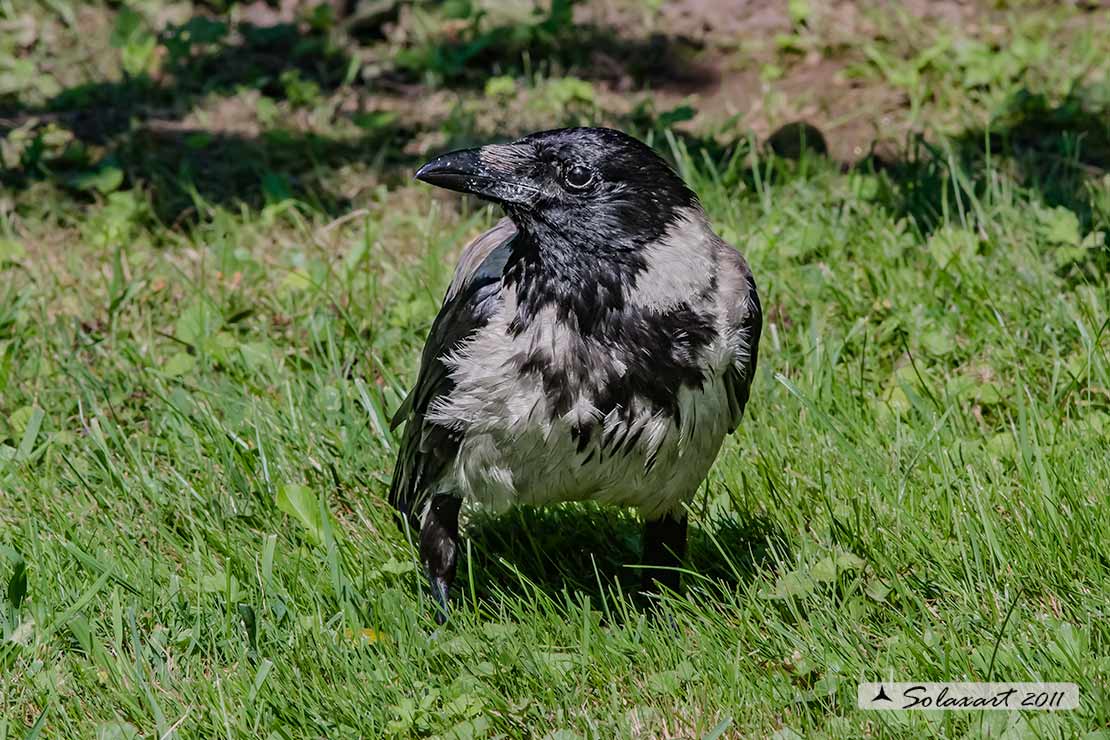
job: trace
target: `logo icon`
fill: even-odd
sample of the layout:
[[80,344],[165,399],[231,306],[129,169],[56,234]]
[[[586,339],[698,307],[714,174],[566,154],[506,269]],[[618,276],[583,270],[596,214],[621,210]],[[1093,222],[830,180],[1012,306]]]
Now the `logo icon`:
[[889,702],[893,701],[886,693],[884,688],[882,684],[880,684],[878,694],[874,697],[873,701],[885,701]]

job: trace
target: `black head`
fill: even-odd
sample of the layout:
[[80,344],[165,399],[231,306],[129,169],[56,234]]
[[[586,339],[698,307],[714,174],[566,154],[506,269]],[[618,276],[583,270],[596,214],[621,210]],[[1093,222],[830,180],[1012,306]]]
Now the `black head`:
[[662,235],[677,216],[677,210],[698,205],[696,196],[661,157],[639,140],[615,130],[602,128],[572,128],[534,133],[512,143],[451,152],[429,162],[416,173],[416,178],[441,187],[473,194],[502,205],[521,232],[553,246],[561,243],[579,250],[634,248]]

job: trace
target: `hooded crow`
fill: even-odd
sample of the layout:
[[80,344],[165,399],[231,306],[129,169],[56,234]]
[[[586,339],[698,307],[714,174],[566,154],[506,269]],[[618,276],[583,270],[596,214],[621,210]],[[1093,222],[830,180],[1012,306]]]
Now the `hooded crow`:
[[678,568],[686,548],[686,503],[692,498],[716,457],[724,439],[740,423],[755,370],[762,320],[754,279],[743,257],[714,233],[697,199],[678,174],[648,146],[619,131],[601,128],[572,128],[535,133],[511,143],[450,152],[427,163],[415,173],[418,180],[499,203],[508,216],[466,246],[425,346],[417,383],[392,421],[406,424],[388,499],[419,535],[420,554],[442,623],[459,553],[459,509],[465,499],[493,509],[586,500],[637,508],[644,519],[644,591],[679,587]]

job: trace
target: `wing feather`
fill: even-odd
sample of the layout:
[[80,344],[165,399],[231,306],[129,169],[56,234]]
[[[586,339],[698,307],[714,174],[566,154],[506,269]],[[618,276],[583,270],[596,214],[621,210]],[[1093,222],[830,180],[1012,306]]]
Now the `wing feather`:
[[397,428],[403,422],[405,427],[389,493],[389,501],[416,529],[424,499],[458,453],[462,434],[456,429],[431,423],[426,418],[428,410],[437,398],[450,394],[456,385],[445,360],[467,339],[487,324],[501,301],[501,274],[516,230],[508,219],[504,219],[465,247],[439,313],[432,326],[422,354],[420,370],[415,385],[392,419],[391,428]]

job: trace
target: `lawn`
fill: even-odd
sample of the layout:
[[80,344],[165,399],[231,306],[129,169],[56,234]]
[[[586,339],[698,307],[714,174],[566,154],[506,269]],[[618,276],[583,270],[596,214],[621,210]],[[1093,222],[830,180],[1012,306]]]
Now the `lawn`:
[[[0,737],[552,737],[1110,737],[1110,10],[1093,4],[1003,3],[550,2],[533,14],[504,3],[357,2],[351,16],[338,3],[0,1]],[[749,412],[694,502],[686,590],[645,614],[629,594],[638,582],[639,524],[634,513],[579,505],[466,517],[468,541],[450,623],[437,631],[415,556],[384,500],[398,444],[387,423],[415,376],[421,348],[463,242],[499,218],[494,208],[412,183],[413,169],[446,147],[506,138],[531,129],[589,122],[621,126],[658,146],[696,189],[717,230],[750,259],[767,313]],[[856,683],[871,681],[1075,681],[1082,707],[1063,712],[866,712],[856,709]]]

